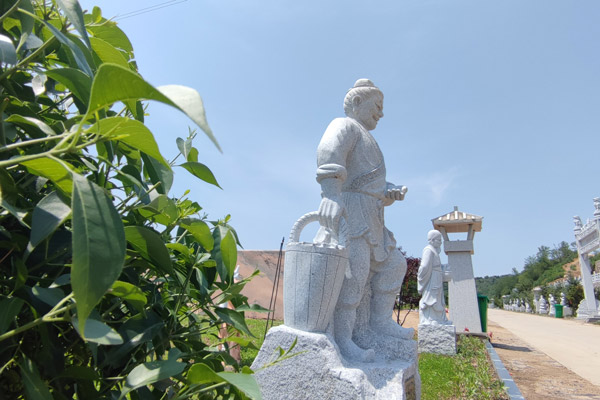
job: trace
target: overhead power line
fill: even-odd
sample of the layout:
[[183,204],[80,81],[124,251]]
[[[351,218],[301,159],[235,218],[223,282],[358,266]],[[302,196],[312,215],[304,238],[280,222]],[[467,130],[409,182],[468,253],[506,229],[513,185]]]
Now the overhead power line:
[[157,10],[175,5],[186,1],[188,0],[169,0],[155,5],[154,5],[143,8],[133,11],[115,16],[112,20],[118,20],[122,19],[129,18]]

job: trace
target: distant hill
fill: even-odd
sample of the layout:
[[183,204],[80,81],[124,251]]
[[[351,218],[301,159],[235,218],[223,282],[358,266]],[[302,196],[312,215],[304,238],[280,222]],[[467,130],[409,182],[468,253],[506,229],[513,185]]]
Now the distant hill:
[[[279,255],[279,251],[275,250],[240,250],[238,254],[237,264],[240,268],[239,273],[244,278],[249,277],[255,270],[259,270],[260,274],[252,279],[244,288],[242,292],[249,300],[250,304],[258,304],[265,308],[268,308],[273,290],[273,283],[275,279],[277,263]],[[275,306],[275,319],[283,320],[283,265],[285,252],[283,252],[281,262],[282,266],[277,299]],[[267,313],[251,313],[247,312],[246,316],[252,318],[258,318],[267,319]]]
[[552,249],[546,246],[539,247],[536,255],[527,258],[521,272],[514,268],[512,274],[496,276],[488,276],[481,278],[476,278],[476,284],[478,292],[499,301],[503,295],[510,295],[515,288],[522,293],[529,293],[535,286],[543,286],[555,281],[565,279],[570,276],[576,277],[581,275],[579,264],[577,257],[577,251],[572,248],[568,243],[563,241]]

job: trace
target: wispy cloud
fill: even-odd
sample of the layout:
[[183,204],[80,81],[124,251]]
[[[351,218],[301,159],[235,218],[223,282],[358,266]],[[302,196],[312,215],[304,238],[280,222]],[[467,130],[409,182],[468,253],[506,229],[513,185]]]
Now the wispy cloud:
[[425,175],[421,175],[411,179],[408,181],[409,192],[418,193],[429,200],[430,205],[434,207],[440,205],[449,189],[455,184],[457,179],[461,175],[458,167],[454,166],[443,170],[435,171]]

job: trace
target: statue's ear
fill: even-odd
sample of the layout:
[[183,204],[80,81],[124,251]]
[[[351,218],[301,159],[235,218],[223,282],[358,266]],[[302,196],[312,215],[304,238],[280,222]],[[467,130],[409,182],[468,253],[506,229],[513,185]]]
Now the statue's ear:
[[358,96],[354,96],[352,100],[353,107],[357,107],[362,103],[362,99],[361,97],[357,95]]

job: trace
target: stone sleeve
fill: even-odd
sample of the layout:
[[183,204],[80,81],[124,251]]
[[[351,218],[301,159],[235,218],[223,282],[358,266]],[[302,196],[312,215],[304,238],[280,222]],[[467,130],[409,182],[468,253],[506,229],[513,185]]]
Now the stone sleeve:
[[339,118],[332,121],[326,130],[321,140],[317,149],[317,181],[320,182],[325,179],[330,178],[335,178],[343,181],[347,178],[347,173],[346,169],[348,156],[354,147],[358,138],[359,132],[352,125],[348,118]]
[[417,277],[418,283],[418,292],[422,294],[423,290],[431,278],[433,263],[432,257],[432,253],[430,249],[426,247],[423,251],[423,253],[420,264]]

